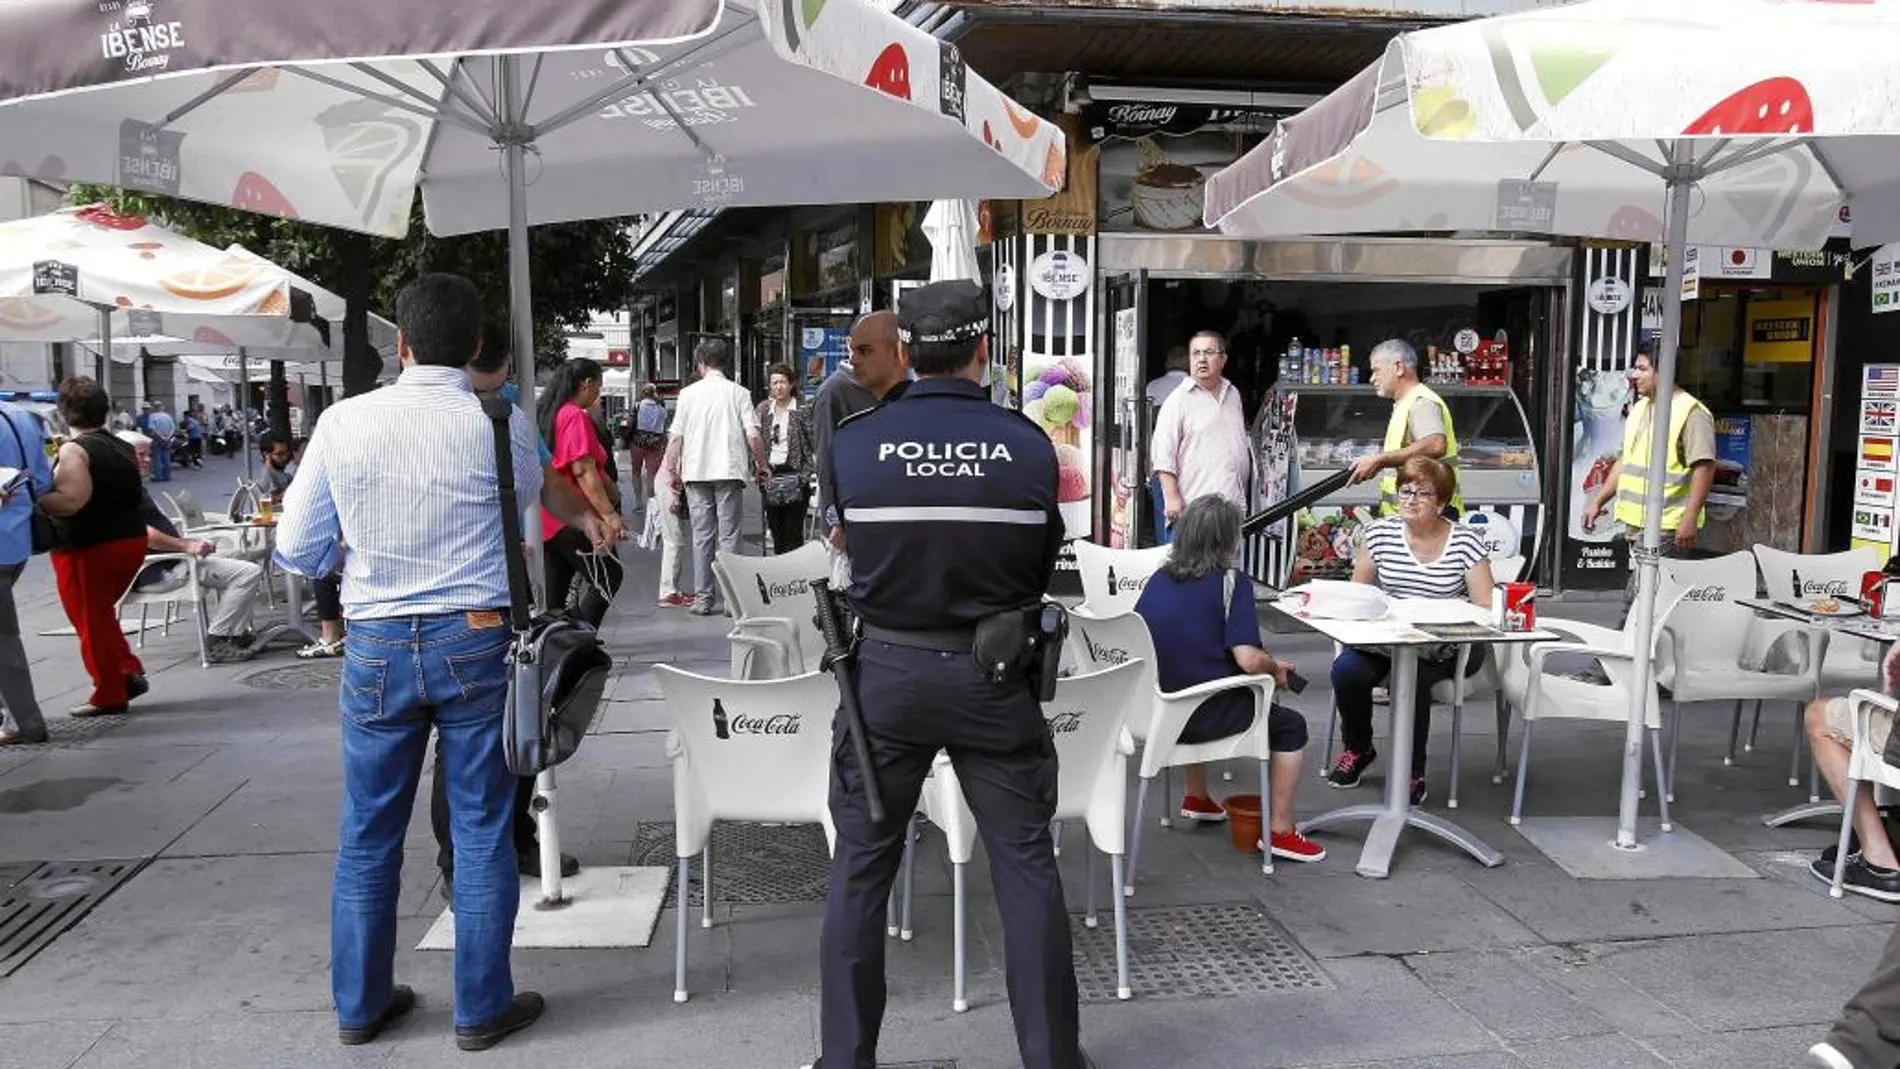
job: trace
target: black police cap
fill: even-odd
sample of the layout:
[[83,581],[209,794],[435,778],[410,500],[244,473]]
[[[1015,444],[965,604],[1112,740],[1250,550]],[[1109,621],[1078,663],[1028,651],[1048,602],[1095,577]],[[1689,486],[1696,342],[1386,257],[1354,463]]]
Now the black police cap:
[[987,332],[990,325],[990,306],[987,292],[980,284],[966,280],[931,282],[904,293],[900,298],[898,316],[899,339],[907,343],[937,343],[971,341]]

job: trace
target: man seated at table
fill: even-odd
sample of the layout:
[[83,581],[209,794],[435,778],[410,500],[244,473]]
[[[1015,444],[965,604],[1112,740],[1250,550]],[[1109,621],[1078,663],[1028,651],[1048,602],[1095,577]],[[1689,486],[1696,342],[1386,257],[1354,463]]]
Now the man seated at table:
[[[1417,455],[1400,466],[1396,496],[1400,513],[1360,527],[1352,581],[1377,586],[1389,595],[1411,598],[1468,599],[1488,608],[1494,584],[1485,545],[1475,530],[1444,518],[1440,509],[1453,499],[1455,484],[1452,469],[1437,459]],[[1377,756],[1372,741],[1372,691],[1390,672],[1391,658],[1373,650],[1346,648],[1335,658],[1332,673],[1344,747],[1327,778],[1333,788],[1354,788]],[[1456,674],[1456,646],[1422,648],[1419,654],[1414,702],[1414,742],[1409,773],[1412,805],[1422,804],[1426,796],[1424,775],[1433,687]],[[1484,648],[1473,647],[1466,665],[1467,678],[1483,664]]]
[[[1885,902],[1900,902],[1900,863],[1870,788],[1857,792],[1852,825],[1859,848],[1850,854],[1843,875],[1843,889]],[[1844,803],[1855,724],[1853,704],[1845,696],[1816,700],[1808,705],[1805,715],[1806,729],[1815,761],[1837,799]],[[1868,742],[1877,752],[1885,749],[1894,721],[1894,715],[1876,706],[1872,712]],[[1887,693],[1894,693],[1900,684],[1900,645],[1890,646],[1882,665],[1882,677]],[[1832,884],[1836,854],[1832,846],[1810,865],[1811,872],[1819,879]]]
[[[148,551],[198,556],[199,585],[210,597],[206,659],[215,665],[249,661],[258,651],[252,642],[251,619],[264,576],[261,565],[214,555],[219,551],[216,542],[181,537],[177,528],[156,505],[147,491],[141,486],[139,508],[146,527]],[[163,561],[146,564],[133,580],[131,590],[142,594],[167,593],[185,588],[191,579],[185,562]],[[119,432],[118,436],[133,446],[142,472],[149,468],[151,440],[136,432]]]
[[[1158,687],[1167,693],[1239,674],[1270,675],[1284,689],[1292,666],[1269,655],[1263,647],[1251,581],[1232,566],[1240,545],[1242,514],[1237,504],[1211,493],[1191,500],[1176,522],[1168,559],[1148,582],[1135,607],[1153,636]],[[1297,832],[1293,812],[1296,790],[1302,779],[1307,728],[1301,714],[1274,703],[1267,710],[1271,798],[1268,805],[1268,837],[1263,847],[1276,857],[1313,863],[1325,858],[1325,849]],[[1193,713],[1179,735],[1180,744],[1204,744],[1242,733],[1254,725],[1255,711],[1251,690],[1239,687],[1208,696]],[[1206,822],[1225,821],[1225,810],[1208,796],[1205,764],[1185,767],[1186,793],[1180,811],[1183,819]]]

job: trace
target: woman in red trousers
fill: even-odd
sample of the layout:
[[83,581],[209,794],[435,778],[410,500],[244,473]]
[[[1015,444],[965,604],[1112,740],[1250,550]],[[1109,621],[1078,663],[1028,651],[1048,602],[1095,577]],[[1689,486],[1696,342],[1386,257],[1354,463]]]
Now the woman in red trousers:
[[128,701],[149,690],[142,665],[127,642],[117,618],[116,606],[142,565],[146,548],[146,528],[140,512],[140,473],[134,449],[105,429],[110,399],[95,380],[79,376],[60,383],[57,405],[73,436],[60,447],[55,460],[52,490],[37,497],[37,505],[52,521],[56,538],[50,555],[62,604],[78,635],[82,657],[94,687],[88,703],[69,710],[78,717],[126,713]]

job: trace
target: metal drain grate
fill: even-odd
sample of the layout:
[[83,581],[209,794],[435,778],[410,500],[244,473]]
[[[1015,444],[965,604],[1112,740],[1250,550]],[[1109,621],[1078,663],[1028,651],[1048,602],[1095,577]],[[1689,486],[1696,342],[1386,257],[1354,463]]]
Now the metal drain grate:
[[[1316,962],[1256,905],[1208,905],[1128,909],[1127,918],[1131,986],[1142,999],[1187,999],[1306,990],[1326,990],[1335,986],[1319,969]],[[1095,930],[1083,926],[1079,915],[1071,917],[1075,964],[1081,999],[1085,1003],[1116,1002],[1116,972],[1113,915],[1105,909]]]
[[10,976],[64,932],[75,925],[115,889],[139,870],[142,861],[90,861],[38,864],[27,876],[0,892],[0,976]]
[[[715,823],[711,836],[715,903],[725,903],[823,902],[827,894],[830,859],[822,829],[815,825],[777,825],[731,822]],[[673,827],[661,824],[642,824],[636,833],[631,864],[664,867],[677,873]],[[701,903],[700,866],[695,861],[690,893],[692,905]],[[675,905],[677,897],[677,876],[669,883],[666,905]]]
[[256,689],[279,690],[336,690],[340,683],[341,661],[333,660],[308,662],[267,669],[244,676],[239,682]]
[[5,891],[29,876],[41,867],[41,862],[18,862],[12,863],[0,864],[0,893]]
[[8,749],[32,751],[59,749],[79,746],[124,726],[133,718],[131,714],[83,717],[49,717],[46,722],[49,737],[46,742],[33,744],[15,744]]

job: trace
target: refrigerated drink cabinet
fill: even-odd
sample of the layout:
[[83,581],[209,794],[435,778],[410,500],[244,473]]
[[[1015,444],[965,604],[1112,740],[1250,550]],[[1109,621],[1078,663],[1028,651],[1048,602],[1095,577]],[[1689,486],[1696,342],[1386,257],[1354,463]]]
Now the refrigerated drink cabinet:
[[[1459,450],[1453,463],[1464,505],[1460,520],[1481,530],[1494,558],[1535,558],[1542,532],[1543,495],[1540,463],[1527,414],[1510,387],[1433,383],[1449,411]],[[1379,397],[1371,385],[1300,385],[1272,390],[1254,422],[1255,477],[1251,512],[1260,512],[1294,493],[1346,470],[1356,458],[1381,450],[1393,402]],[[1316,578],[1350,579],[1355,528],[1377,516],[1378,479],[1334,491],[1289,519],[1247,535],[1241,563],[1256,581],[1283,587]]]

